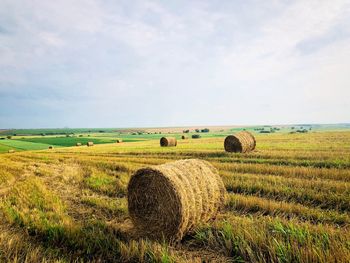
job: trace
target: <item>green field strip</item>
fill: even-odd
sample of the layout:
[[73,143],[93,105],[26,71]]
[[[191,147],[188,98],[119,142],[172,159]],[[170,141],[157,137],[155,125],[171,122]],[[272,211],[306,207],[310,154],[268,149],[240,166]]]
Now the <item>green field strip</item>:
[[17,140],[4,140],[0,142],[0,144],[16,149],[23,150],[41,150],[46,149],[51,145],[47,144],[39,143],[28,142]]
[[4,153],[9,151],[7,150],[12,150],[16,149],[16,148],[5,145],[4,145],[0,143],[0,153]]

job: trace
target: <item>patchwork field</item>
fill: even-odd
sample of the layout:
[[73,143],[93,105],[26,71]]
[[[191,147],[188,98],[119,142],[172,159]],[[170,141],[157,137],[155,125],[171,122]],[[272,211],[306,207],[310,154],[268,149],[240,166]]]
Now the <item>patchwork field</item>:
[[33,150],[39,150],[48,149],[48,148],[50,145],[43,142],[34,142],[26,141],[14,140],[10,139],[12,140],[1,140],[0,143],[0,153],[3,152],[7,152],[7,150],[12,149],[16,151]]
[[44,143],[50,145],[62,146],[63,147],[75,146],[78,142],[82,144],[86,144],[87,142],[91,141],[95,144],[111,143],[115,143],[115,139],[109,138],[99,138],[93,137],[95,138],[87,137],[83,138],[75,137],[42,137],[44,138],[38,137],[34,137],[30,138],[27,138],[19,139],[24,142],[40,143]]
[[[350,262],[350,132],[311,132],[303,134],[278,133],[274,134],[256,134],[257,148],[254,152],[246,154],[234,154],[223,152],[223,134],[210,134],[200,139],[178,140],[178,147],[160,148],[157,134],[143,141],[101,144],[90,147],[56,147],[50,150],[18,152],[10,154],[0,154],[0,261],[39,262],[199,262]],[[126,189],[130,176],[139,168],[187,158],[206,159],[218,169],[229,195],[224,211],[213,221],[197,227],[179,243],[155,242],[139,236],[128,217]],[[17,140],[27,143],[49,145],[63,145],[59,140],[68,139],[66,146],[81,138],[28,138]],[[106,136],[94,137],[106,143],[114,141]],[[128,136],[123,139],[132,138],[141,140],[142,136]],[[0,141],[0,147],[15,147],[15,145],[7,145]],[[16,140],[3,140],[12,143]]]
[[[12,149],[16,151],[33,150],[41,150],[48,149],[50,145],[56,148],[63,147],[68,147],[75,146],[78,142],[85,146],[88,142],[92,142],[95,144],[100,144],[115,143],[117,139],[125,136],[116,137],[116,135],[103,136],[93,135],[93,137],[89,137],[85,135],[85,137],[72,137],[58,136],[60,137],[52,136],[43,137],[39,136],[21,136],[13,137],[12,139],[0,140],[0,153],[8,152],[9,149]],[[122,141],[127,142],[142,141],[152,139],[150,138],[145,138],[127,137]]]

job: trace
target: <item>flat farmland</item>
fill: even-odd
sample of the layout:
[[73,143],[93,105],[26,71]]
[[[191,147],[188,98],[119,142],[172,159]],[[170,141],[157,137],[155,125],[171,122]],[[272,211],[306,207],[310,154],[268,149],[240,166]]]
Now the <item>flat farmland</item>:
[[16,151],[34,150],[38,150],[49,149],[47,148],[51,145],[41,142],[35,142],[16,140],[11,140],[13,139],[9,140],[0,140],[0,153],[2,152],[6,152],[10,149],[12,149]]
[[[94,143],[94,144],[98,144],[115,143],[118,138],[121,138],[119,137],[113,137],[107,136],[103,137],[101,136],[87,137],[89,136],[81,137],[40,137],[36,136],[34,137],[23,137],[23,139],[19,139],[20,141],[27,142],[36,143],[66,147],[75,146],[77,142],[78,143],[85,144],[90,141]],[[143,140],[141,139],[127,138],[125,141],[127,142]]]
[[[256,134],[257,147],[255,151],[247,154],[226,153],[223,148],[223,133],[198,139],[179,140],[177,147],[159,147],[159,140],[155,137],[133,142],[99,144],[92,147],[63,147],[50,150],[30,151],[0,155],[0,183],[1,213],[0,258],[4,261],[16,261],[36,262],[40,261],[77,262],[95,261],[110,262],[301,262],[350,262],[350,132],[343,131],[335,132],[326,131],[301,134]],[[164,241],[152,241],[137,234],[129,218],[126,197],[129,178],[139,168],[165,163],[175,160],[190,158],[205,159],[217,168],[229,196],[223,212],[213,221],[196,227],[180,242],[175,244]]]
[[0,153],[7,152],[9,152],[7,151],[15,148],[6,145],[0,144]]

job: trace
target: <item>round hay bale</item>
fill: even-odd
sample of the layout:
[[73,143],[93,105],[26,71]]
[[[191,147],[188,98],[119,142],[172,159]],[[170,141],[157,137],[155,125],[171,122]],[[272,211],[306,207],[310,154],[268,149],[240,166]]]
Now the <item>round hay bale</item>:
[[160,140],[160,146],[165,147],[177,146],[177,141],[175,137],[162,137]]
[[234,135],[230,135],[225,138],[224,145],[225,151],[230,152],[237,152],[244,153],[249,152],[254,150],[256,146],[256,141],[253,135],[249,132],[245,131],[240,131],[242,132],[237,133]]
[[87,142],[87,146],[89,147],[94,145],[94,143],[90,141],[91,142]]
[[53,146],[49,146],[48,149],[53,149]]
[[117,138],[116,143],[122,143],[122,139],[118,139]]
[[77,144],[76,142],[76,146],[81,146],[82,144],[78,142]]
[[10,149],[9,148],[8,153],[14,153],[16,151],[12,149]]
[[128,185],[128,205],[129,213],[137,231],[143,235],[156,239],[164,238],[171,241],[176,241],[181,240],[183,236],[198,224],[207,222],[215,217],[220,209],[224,206],[226,195],[226,190],[222,180],[213,166],[206,161],[194,159],[182,160],[147,168],[140,169],[132,176]]
[[182,135],[181,138],[184,139],[188,139],[188,136]]

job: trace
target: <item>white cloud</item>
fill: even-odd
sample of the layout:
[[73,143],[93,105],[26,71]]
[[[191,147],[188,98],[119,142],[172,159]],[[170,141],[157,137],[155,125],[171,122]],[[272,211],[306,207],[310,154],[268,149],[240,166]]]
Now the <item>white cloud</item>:
[[59,47],[65,46],[63,45],[65,44],[64,41],[56,34],[55,34],[48,32],[43,32],[39,33],[40,38],[44,41],[44,43],[50,46]]
[[[325,112],[332,112],[345,122],[350,116],[349,109],[344,109],[345,97],[350,95],[347,71],[350,66],[350,3],[346,1],[294,1],[290,3],[275,1],[270,3],[258,2],[253,3],[224,1],[217,5],[210,1],[172,2],[150,1],[120,2],[92,0],[60,1],[26,1],[21,3],[8,0],[0,0],[0,91],[27,94],[43,100],[49,96],[51,101],[57,96],[57,102],[76,108],[80,105],[82,114],[88,110],[90,115],[99,114],[99,121],[109,127],[109,118],[101,116],[102,112],[123,110],[123,107],[131,107],[128,112],[130,118],[125,118],[125,113],[118,115],[123,126],[135,126],[147,123],[158,125],[176,124],[186,118],[186,124],[222,122],[222,124],[275,122],[304,121],[330,122]],[[305,104],[301,110],[311,112],[308,116],[292,106],[299,103]],[[282,110],[276,111],[276,106],[282,106]],[[145,116],[153,118],[145,122]]]

